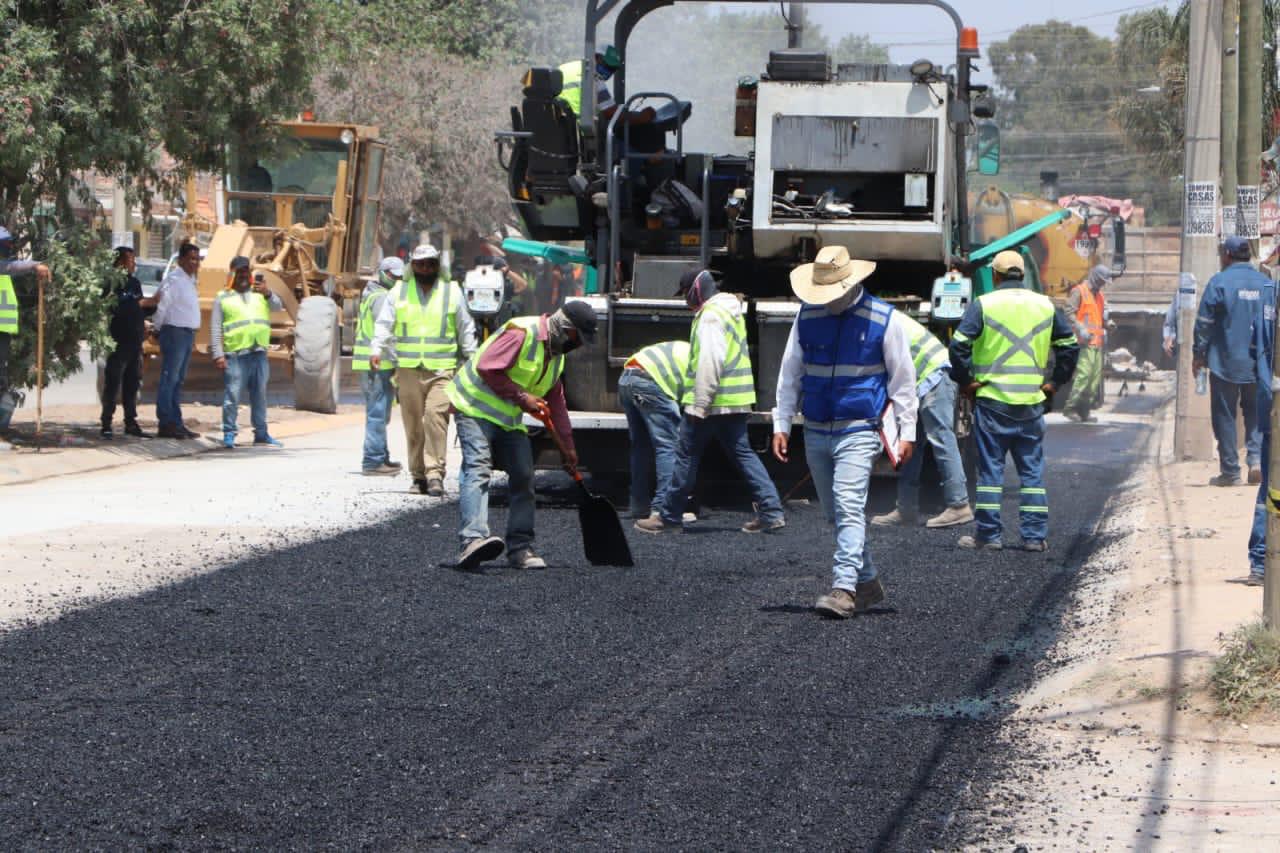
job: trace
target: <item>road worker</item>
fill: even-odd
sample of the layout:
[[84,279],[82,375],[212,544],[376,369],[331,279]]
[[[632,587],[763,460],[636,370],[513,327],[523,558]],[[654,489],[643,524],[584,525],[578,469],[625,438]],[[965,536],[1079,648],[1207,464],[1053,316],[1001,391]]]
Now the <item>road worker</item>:
[[362,474],[372,476],[394,476],[400,473],[402,465],[391,460],[387,440],[387,427],[395,396],[393,377],[396,364],[394,352],[378,352],[378,369],[372,368],[373,342],[376,331],[376,317],[380,314],[390,292],[403,279],[404,263],[399,257],[389,256],[382,260],[376,277],[367,283],[361,298],[352,363],[352,369],[360,374],[366,412],[362,462]]
[[[595,54],[593,79],[596,89],[596,114],[604,120],[610,119],[618,107],[607,83],[622,66],[621,58],[617,48],[610,44],[603,51]],[[579,59],[563,63],[559,68],[562,74],[562,89],[559,97],[569,106],[576,118],[581,116],[582,87],[584,74],[583,60]],[[651,106],[629,114],[624,119],[631,124],[646,124],[655,118],[656,112]]]
[[[666,341],[648,346],[635,353],[626,362],[618,384],[618,398],[627,420],[630,440],[630,509],[634,519],[660,517],[675,465],[681,418],[680,408],[690,357],[690,344],[686,341]],[[650,472],[656,473],[656,489]]]
[[1075,286],[1069,294],[1066,311],[1074,326],[1080,354],[1070,393],[1062,413],[1069,419],[1084,422],[1097,422],[1091,411],[1099,397],[1103,376],[1106,311],[1106,303],[1103,288],[1112,282],[1112,274],[1107,266],[1099,264],[1092,268],[1086,281]]
[[412,251],[410,272],[395,285],[376,316],[370,368],[380,371],[383,352],[394,351],[396,364],[395,375],[408,447],[412,489],[431,497],[443,497],[450,404],[446,392],[458,366],[477,350],[476,327],[459,284],[440,280],[440,254],[434,246],[425,242]]
[[[904,313],[899,313],[895,321],[902,324],[906,332],[916,376],[916,392],[919,402],[917,429],[933,449],[933,458],[940,474],[945,510],[925,522],[928,528],[945,528],[971,522],[974,517],[970,507],[963,461],[954,430],[956,387],[950,375],[950,364],[946,348],[931,331]],[[897,506],[891,513],[874,517],[870,523],[879,526],[915,524],[917,519],[919,484],[923,467],[924,453],[922,447],[901,466],[897,487]]]
[[792,327],[784,352],[778,378],[772,450],[778,461],[788,462],[790,426],[797,412],[803,413],[806,462],[826,517],[837,529],[831,591],[818,599],[814,608],[825,617],[846,618],[883,600],[886,594],[866,544],[865,508],[873,463],[885,448],[880,428],[891,418],[898,438],[891,449],[902,465],[912,458],[918,406],[915,369],[904,315],[866,291],[861,282],[875,271],[875,262],[851,259],[844,246],[829,246],[819,250],[814,263],[801,265],[791,273],[791,289],[803,304]]
[[213,301],[210,317],[210,352],[215,364],[224,374],[223,429],[223,445],[230,450],[236,446],[238,407],[242,394],[248,392],[255,446],[280,448],[283,444],[269,435],[267,420],[267,385],[269,374],[268,350],[271,331],[270,312],[284,309],[280,298],[270,291],[261,275],[252,276],[248,256],[236,256],[231,261],[232,289],[221,291]]
[[671,485],[658,516],[639,519],[634,526],[643,532],[657,534],[682,528],[684,512],[695,485],[701,458],[711,440],[715,439],[747,480],[755,508],[755,517],[740,527],[744,533],[777,532],[787,525],[779,495],[764,466],[748,441],[748,417],[756,400],[742,301],[736,294],[720,292],[710,270],[686,272],[677,291],[696,314],[692,324],[688,370],[681,401],[684,412]]
[[[489,337],[448,386],[447,395],[456,410],[455,422],[462,453],[459,500],[461,549],[456,567],[467,572],[507,551],[509,564],[518,569],[543,569],[547,563],[533,551],[535,506],[533,456],[522,414],[548,415],[566,448],[565,468],[576,467],[578,461],[561,376],[566,355],[583,344],[595,342],[597,320],[593,309],[582,301],[573,301],[549,315],[517,317],[508,322],[501,331]],[[488,511],[490,480],[495,461],[507,471],[509,503],[505,540],[489,534]]]
[[[1043,476],[1044,414],[1058,388],[1070,380],[1078,357],[1078,345],[1069,323],[1046,296],[1024,288],[1024,260],[1017,251],[1000,252],[992,262],[995,290],[979,297],[969,306],[951,341],[950,354],[953,379],[974,401],[974,432],[978,457],[975,513],[977,534],[959,538],[961,548],[997,550],[1003,549],[1001,516],[1005,455],[1011,454],[1020,479],[1020,528],[1023,550],[1047,551],[1048,505]],[[1055,356],[1051,380],[1045,378],[1051,346]]]
[[1248,548],[1249,573],[1244,582],[1250,586],[1264,586],[1267,544],[1267,508],[1270,503],[1269,473],[1272,407],[1274,403],[1273,376],[1275,320],[1277,296],[1275,283],[1268,281],[1259,303],[1259,312],[1254,324],[1255,379],[1261,451],[1260,467],[1261,474]]
[[8,365],[12,343],[19,331],[19,306],[13,278],[33,272],[39,280],[49,282],[51,275],[48,266],[39,262],[13,259],[14,250],[12,233],[0,225],[0,399],[6,394],[9,388]]

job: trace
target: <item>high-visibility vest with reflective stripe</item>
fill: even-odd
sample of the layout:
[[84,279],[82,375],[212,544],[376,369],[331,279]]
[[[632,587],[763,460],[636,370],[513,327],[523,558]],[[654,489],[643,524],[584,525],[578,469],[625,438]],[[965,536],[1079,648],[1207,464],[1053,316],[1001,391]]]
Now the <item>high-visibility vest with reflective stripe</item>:
[[918,387],[938,370],[949,365],[949,357],[946,349],[934,334],[921,324],[904,313],[900,319],[905,324]]
[[[367,371],[371,369],[370,358],[373,354],[372,343],[375,332],[376,320],[373,309],[373,305],[379,295],[387,296],[385,289],[382,293],[372,292],[363,296],[359,309],[355,343],[353,349],[352,369],[356,371]],[[396,366],[394,359],[384,358],[380,361],[379,372],[391,370]]]
[[563,64],[559,66],[562,76],[562,89],[559,97],[566,101],[576,116],[581,114],[581,85],[583,73],[583,60],[574,60]]
[[669,341],[651,345],[640,350],[629,359],[637,362],[660,389],[672,400],[679,402],[683,398],[685,382],[689,369],[691,348],[688,342],[680,341]]
[[483,381],[476,367],[488,348],[508,330],[516,328],[525,331],[525,337],[515,361],[507,371],[507,376],[527,393],[539,397],[545,397],[559,379],[563,369],[563,355],[550,357],[545,343],[538,340],[539,317],[519,317],[511,320],[497,333],[490,336],[475,354],[463,366],[447,387],[446,394],[457,411],[465,415],[490,421],[506,430],[527,432],[522,419],[522,410],[515,404],[500,397]]
[[0,275],[0,334],[16,335],[18,331],[18,304],[15,289],[11,277],[7,275]]
[[1090,338],[1088,345],[1095,348],[1101,348],[1103,344],[1104,325],[1105,298],[1102,292],[1095,293],[1087,282],[1075,286],[1081,297],[1081,302],[1076,314],[1077,323],[1085,329]]
[[831,314],[824,305],[804,305],[797,317],[797,338],[801,348],[805,369],[802,381],[802,412],[807,430],[842,434],[876,427],[888,403],[887,371],[884,362],[884,338],[893,309],[890,305],[867,294],[859,302],[837,315]]
[[700,323],[709,311],[713,313],[721,324],[727,337],[727,348],[719,383],[709,408],[720,408],[753,406],[756,401],[753,376],[748,349],[745,320],[742,315],[735,315],[725,308],[708,302],[702,306],[692,323],[690,353],[685,385],[681,398],[682,405],[693,405],[695,379],[700,352],[698,333]]
[[973,343],[972,370],[975,381],[982,383],[976,395],[1011,405],[1037,405],[1045,399],[1041,388],[1047,368],[1055,308],[1046,296],[1019,287],[1008,287],[985,294],[978,298],[984,326],[983,332]]
[[431,370],[444,370],[456,368],[458,360],[458,347],[455,310],[452,304],[452,295],[456,285],[440,280],[432,287],[425,306],[421,302],[418,287],[410,274],[397,285],[389,296],[395,303],[396,364],[401,368],[423,368]]
[[220,292],[218,297],[222,315],[223,351],[230,354],[252,349],[256,347],[267,348],[270,343],[270,306],[267,299],[259,293],[252,291],[242,294],[234,290]]

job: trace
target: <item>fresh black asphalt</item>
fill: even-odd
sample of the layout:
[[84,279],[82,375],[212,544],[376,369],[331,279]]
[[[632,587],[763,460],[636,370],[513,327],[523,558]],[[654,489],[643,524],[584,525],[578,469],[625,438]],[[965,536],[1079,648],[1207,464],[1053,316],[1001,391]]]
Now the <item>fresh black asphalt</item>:
[[[546,572],[518,572],[499,565],[468,575],[440,566],[455,554],[456,507],[427,509],[323,541],[260,556],[139,597],[112,601],[0,636],[0,836],[6,849],[227,848],[286,849],[947,849],[962,845],[972,829],[952,819],[1001,766],[995,736],[1010,693],[1028,682],[1093,542],[1099,515],[1141,452],[1147,428],[1065,426],[1050,434],[1051,551],[973,554],[954,549],[960,531],[872,530],[873,551],[889,590],[886,603],[847,622],[823,621],[809,608],[828,583],[833,538],[815,505],[792,507],[784,534],[741,535],[742,507],[724,507],[686,534],[651,537],[631,532],[636,569],[592,569],[582,560],[576,511],[561,502],[539,508],[537,545],[552,565]],[[888,509],[893,488],[887,482],[876,487],[872,509]]]

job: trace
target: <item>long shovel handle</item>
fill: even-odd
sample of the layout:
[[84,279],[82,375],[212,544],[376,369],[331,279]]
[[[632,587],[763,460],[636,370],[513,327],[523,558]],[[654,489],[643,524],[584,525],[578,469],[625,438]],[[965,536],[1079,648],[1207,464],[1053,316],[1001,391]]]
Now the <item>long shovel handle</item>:
[[[548,431],[563,460],[568,458],[568,450],[562,437],[555,427],[549,411],[544,407],[540,407],[535,415]],[[584,478],[575,466],[567,466],[568,472],[579,485],[584,485]]]

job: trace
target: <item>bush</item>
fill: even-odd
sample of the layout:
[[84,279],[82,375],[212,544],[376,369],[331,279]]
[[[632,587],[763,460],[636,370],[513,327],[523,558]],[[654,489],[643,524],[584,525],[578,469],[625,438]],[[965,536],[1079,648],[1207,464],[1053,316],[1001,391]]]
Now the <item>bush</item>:
[[1213,665],[1210,684],[1212,693],[1218,704],[1220,713],[1238,719],[1260,710],[1275,712],[1280,711],[1280,637],[1270,631],[1259,621],[1242,627],[1223,639],[1223,654]]

